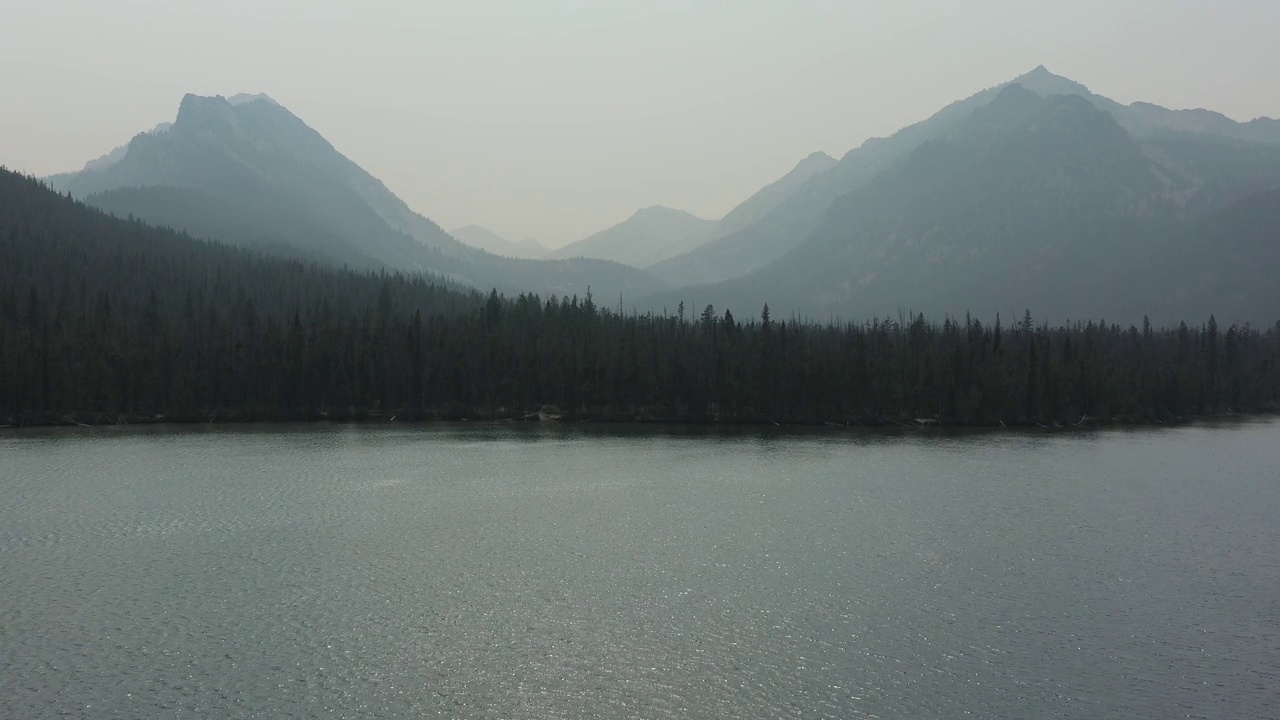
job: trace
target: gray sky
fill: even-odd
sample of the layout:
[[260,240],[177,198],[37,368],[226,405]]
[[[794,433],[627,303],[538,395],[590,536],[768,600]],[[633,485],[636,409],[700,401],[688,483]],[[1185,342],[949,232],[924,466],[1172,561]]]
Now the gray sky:
[[1124,103],[1140,99],[1172,107],[1211,107],[1237,119],[1280,115],[1280,3],[1276,0],[964,0],[768,0],[721,2],[538,0],[132,0],[0,0],[0,165],[40,175],[73,169],[175,114],[181,96],[267,92],[420,211],[448,228],[476,222],[513,239],[535,237],[554,247],[624,219],[638,208],[660,203],[716,218],[816,149],[838,157],[870,136],[886,135],[948,103],[1042,65]]

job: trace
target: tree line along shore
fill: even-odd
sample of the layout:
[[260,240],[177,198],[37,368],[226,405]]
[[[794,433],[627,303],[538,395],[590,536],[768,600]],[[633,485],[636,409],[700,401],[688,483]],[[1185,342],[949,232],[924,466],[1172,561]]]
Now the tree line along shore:
[[1280,410],[1280,326],[1220,325],[1214,317],[1164,328],[1093,320],[1057,325],[1036,322],[1029,311],[1019,319],[927,318],[916,313],[858,322],[823,323],[771,318],[766,305],[745,322],[714,307],[639,313],[603,307],[592,297],[488,296],[422,275],[352,272],[221,245],[97,212],[26,177],[5,171],[0,186],[0,424],[333,420],[531,419],[859,425],[1028,426],[1063,427],[1112,422],[1159,423],[1220,414],[1265,413]]

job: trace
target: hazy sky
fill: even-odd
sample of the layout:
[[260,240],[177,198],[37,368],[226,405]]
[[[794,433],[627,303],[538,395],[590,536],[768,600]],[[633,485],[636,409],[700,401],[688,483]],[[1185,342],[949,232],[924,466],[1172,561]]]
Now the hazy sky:
[[1211,107],[1238,119],[1280,115],[1280,0],[944,0],[736,0],[723,2],[519,0],[278,0],[0,0],[0,165],[40,175],[73,169],[175,114],[182,94],[269,93],[420,211],[449,228],[476,222],[513,239],[534,237],[557,246],[624,219],[638,208],[661,203],[716,218],[816,149],[835,155],[926,116],[945,104],[1041,65],[1123,102],[1142,99],[1173,107]]

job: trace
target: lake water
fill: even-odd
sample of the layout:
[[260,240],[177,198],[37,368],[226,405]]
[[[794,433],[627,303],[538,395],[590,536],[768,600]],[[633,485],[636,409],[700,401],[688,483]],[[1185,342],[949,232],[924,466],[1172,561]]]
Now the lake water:
[[944,434],[476,425],[145,428],[0,433],[0,717],[703,718],[1274,718],[1280,715],[1280,422],[1262,421],[1220,426],[1065,434]]

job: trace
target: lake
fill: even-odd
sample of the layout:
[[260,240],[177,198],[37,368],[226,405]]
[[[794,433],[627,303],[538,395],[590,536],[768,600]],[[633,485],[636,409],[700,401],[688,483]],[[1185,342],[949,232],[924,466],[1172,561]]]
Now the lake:
[[0,716],[5,718],[334,717],[369,718],[1083,718],[1280,717],[1280,421],[1252,421],[1171,429],[1047,434],[944,433],[533,425],[170,427],[11,431],[0,432]]

